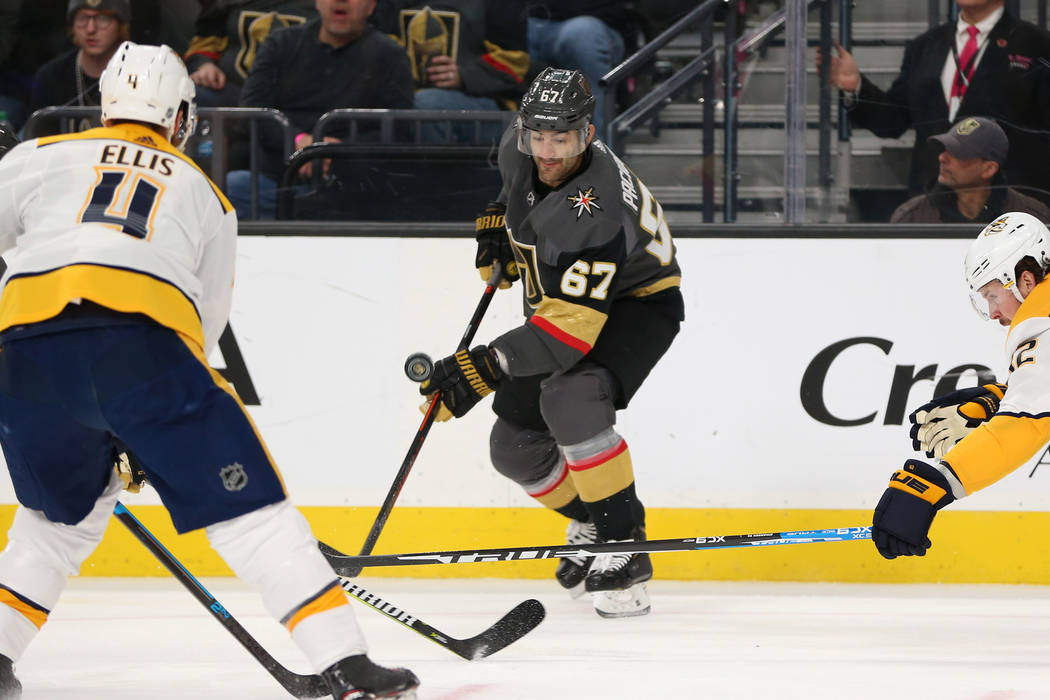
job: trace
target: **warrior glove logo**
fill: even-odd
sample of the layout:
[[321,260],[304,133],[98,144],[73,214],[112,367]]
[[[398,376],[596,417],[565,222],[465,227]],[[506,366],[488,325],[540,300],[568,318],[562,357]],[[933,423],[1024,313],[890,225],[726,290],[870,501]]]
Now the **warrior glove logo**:
[[236,462],[221,469],[219,475],[223,483],[224,488],[228,491],[235,492],[242,490],[247,485],[248,478],[243,466]]
[[577,189],[577,195],[570,195],[566,198],[572,203],[572,208],[576,210],[576,218],[579,220],[584,211],[593,218],[594,214],[593,209],[600,210],[601,206],[597,204],[598,196],[593,193],[594,187],[588,187],[585,191]]

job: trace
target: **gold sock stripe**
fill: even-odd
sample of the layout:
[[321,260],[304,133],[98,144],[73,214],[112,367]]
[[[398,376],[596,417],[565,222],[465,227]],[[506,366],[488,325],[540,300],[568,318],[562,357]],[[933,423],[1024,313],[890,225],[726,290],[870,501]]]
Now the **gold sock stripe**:
[[5,587],[0,586],[0,602],[20,613],[39,629],[44,625],[47,620],[49,615],[49,611],[34,603],[28,599]]
[[467,350],[461,350],[455,355],[458,365],[474,391],[481,396],[485,396],[493,391],[482,378],[474,365]]
[[348,600],[338,582],[334,581],[325,589],[299,606],[298,608],[287,615],[280,621],[291,633],[297,625],[309,616],[327,611],[348,604]]

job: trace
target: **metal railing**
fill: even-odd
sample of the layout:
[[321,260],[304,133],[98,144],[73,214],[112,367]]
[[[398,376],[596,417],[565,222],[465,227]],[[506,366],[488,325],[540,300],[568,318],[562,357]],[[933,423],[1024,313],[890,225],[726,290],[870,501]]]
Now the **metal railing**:
[[[443,145],[460,145],[483,144],[491,142],[495,133],[497,142],[505,129],[516,117],[516,112],[493,110],[489,111],[445,110],[336,109],[327,112],[319,118],[312,131],[313,139],[318,140],[327,135],[335,135],[342,140],[352,143],[368,142],[388,144],[397,143],[427,143],[424,127],[430,125],[442,131]],[[346,133],[339,130],[344,124],[347,128]],[[461,137],[469,130],[467,138]]]
[[[185,152],[201,164],[215,184],[224,190],[228,165],[229,146],[227,126],[248,121],[249,162],[252,173],[253,202],[257,186],[258,121],[263,119],[275,122],[282,131],[283,157],[287,158],[293,150],[294,131],[287,117],[279,110],[268,108],[243,108],[239,107],[198,108],[198,130],[187,143]],[[101,111],[99,107],[67,106],[42,107],[31,115],[24,126],[24,134],[27,139],[44,135],[38,132],[57,120],[60,134],[78,129],[80,125],[72,121],[86,118],[98,122]],[[202,152],[202,144],[208,144],[207,152]]]
[[[738,10],[738,0],[707,0],[687,13],[635,53],[628,57],[600,79],[598,88],[606,92],[604,101],[606,132],[600,136],[614,151],[618,151],[624,137],[639,125],[658,117],[659,112],[671,101],[672,97],[699,77],[703,82],[703,111],[702,144],[705,176],[701,183],[701,193],[704,221],[714,221],[714,182],[710,174],[714,172],[715,146],[715,67],[717,50],[713,42],[713,23],[715,11],[727,7],[726,42],[731,40],[730,31],[735,37],[735,20]],[[662,48],[696,23],[700,23],[701,43],[700,54],[619,115],[614,114],[616,93],[621,83],[644,69]]]

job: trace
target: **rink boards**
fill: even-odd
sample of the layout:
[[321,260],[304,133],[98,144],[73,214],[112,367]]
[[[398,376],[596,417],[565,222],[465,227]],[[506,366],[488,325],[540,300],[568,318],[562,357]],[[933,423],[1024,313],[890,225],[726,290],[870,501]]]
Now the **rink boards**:
[[[800,239],[690,239],[677,241],[688,315],[681,334],[617,425],[632,450],[639,494],[649,509],[649,533],[654,539],[864,525],[894,468],[913,456],[906,414],[934,394],[973,383],[979,374],[1005,379],[1004,331],[973,313],[961,275],[967,240]],[[436,358],[452,351],[482,290],[469,239],[241,237],[231,330],[234,343],[212,357],[213,365],[226,368],[243,394],[259,397],[249,409],[278,463],[292,498],[303,507],[320,538],[351,553],[357,551],[420,423],[419,396],[401,370],[406,355],[421,350]],[[656,558],[659,577],[733,580],[1050,582],[1050,570],[1033,535],[1050,525],[1050,465],[1033,460],[996,485],[953,506],[937,518],[931,555],[920,561],[884,563],[867,542],[666,555]],[[493,418],[487,402],[463,419],[433,427],[376,551],[384,552],[555,544],[564,526],[490,468],[486,434]],[[199,532],[176,540],[153,492],[125,499],[197,574],[225,573]],[[124,575],[161,573],[116,524],[84,574]],[[403,568],[382,573],[428,576],[549,576],[552,564],[504,563]],[[520,322],[520,290],[499,291],[476,339],[483,343]],[[15,503],[6,482],[1,502]]]

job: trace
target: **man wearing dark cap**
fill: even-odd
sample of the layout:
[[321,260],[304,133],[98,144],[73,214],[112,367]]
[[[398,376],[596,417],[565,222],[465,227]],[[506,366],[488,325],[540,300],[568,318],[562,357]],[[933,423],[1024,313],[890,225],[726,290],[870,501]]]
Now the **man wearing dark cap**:
[[[47,106],[92,106],[100,104],[98,82],[104,68],[121,43],[129,38],[131,15],[130,0],[70,0],[67,11],[67,25],[75,48],[46,63],[37,71],[29,107],[30,113]],[[56,130],[49,126],[48,131]]]
[[898,207],[891,217],[891,223],[989,223],[1003,211],[1016,211],[1028,213],[1043,221],[1050,221],[1050,208],[1039,201],[1008,187],[1002,172],[1008,156],[1008,142],[1006,134],[994,120],[984,117],[967,117],[956,123],[946,132],[928,138],[943,145],[943,150],[938,157],[939,169],[937,182],[928,193],[912,198]]

